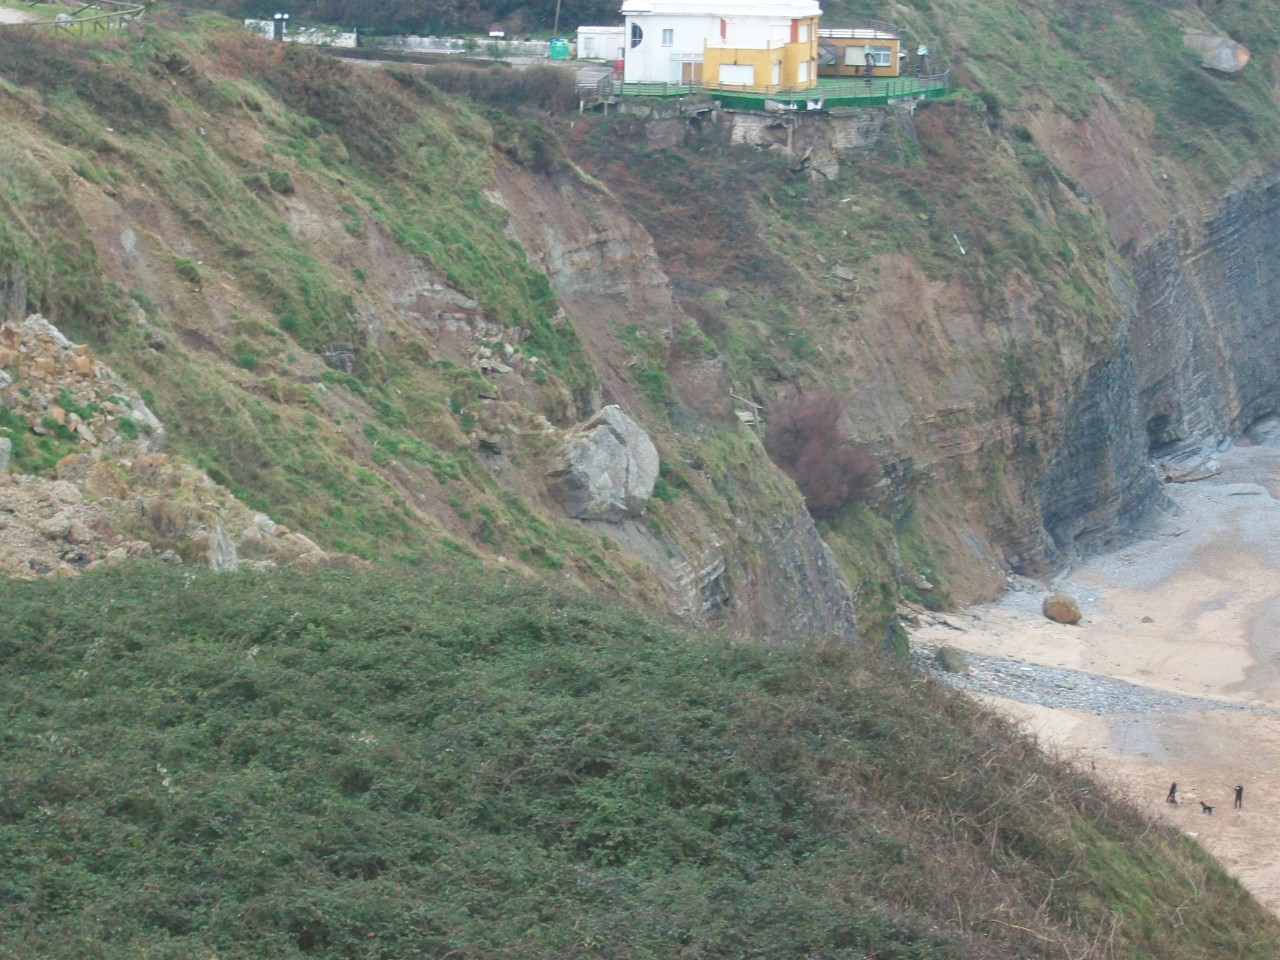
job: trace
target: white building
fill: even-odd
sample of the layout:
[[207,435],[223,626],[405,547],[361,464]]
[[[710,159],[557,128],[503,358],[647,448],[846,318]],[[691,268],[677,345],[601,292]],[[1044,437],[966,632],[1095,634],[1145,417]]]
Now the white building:
[[621,59],[624,46],[625,26],[578,26],[577,31],[577,58],[614,61]]
[[[312,45],[348,48],[358,47],[358,35],[356,31],[348,32],[335,28],[317,28],[286,25],[283,37],[285,41]],[[273,20],[245,19],[243,23],[246,28],[268,39],[273,39],[276,25]]]
[[622,7],[625,33],[624,83],[701,83],[705,86],[755,92],[803,89],[817,84],[817,29],[821,11],[818,0],[624,0]]

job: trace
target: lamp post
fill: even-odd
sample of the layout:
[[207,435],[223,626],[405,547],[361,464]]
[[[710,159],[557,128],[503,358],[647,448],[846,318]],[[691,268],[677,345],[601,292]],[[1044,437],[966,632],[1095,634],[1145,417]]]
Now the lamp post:
[[273,38],[277,41],[283,41],[287,24],[289,17],[289,13],[275,13],[273,20]]

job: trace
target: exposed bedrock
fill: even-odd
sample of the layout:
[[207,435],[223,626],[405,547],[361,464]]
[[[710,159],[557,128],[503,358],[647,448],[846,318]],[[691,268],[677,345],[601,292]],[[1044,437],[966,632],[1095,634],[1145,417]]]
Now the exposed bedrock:
[[1227,193],[1199,221],[1182,221],[1131,256],[1135,287],[1121,296],[1133,306],[1108,358],[1094,365],[1067,414],[1064,438],[1053,459],[1041,493],[1041,515],[1045,537],[1043,559],[1049,567],[1069,562],[1137,524],[1164,499],[1151,459],[1183,459],[1206,453],[1280,407],[1280,198],[1280,168]]
[[1135,387],[1153,457],[1186,455],[1240,433],[1254,421],[1275,411],[1280,401],[1280,267],[1280,169],[1276,169],[1223,196],[1201,222],[1181,223],[1134,256],[1133,270],[1138,289],[1138,312],[1129,340],[1136,378]]
[[1119,350],[1089,373],[1084,390],[1070,411],[1062,445],[1051,460],[1042,503],[1043,526],[1050,545],[1046,559],[1051,567],[1073,562],[1118,534],[1134,530],[1164,499],[1161,484],[1148,459],[1142,418],[1136,402],[1132,357],[1127,345],[1127,334],[1122,334]]

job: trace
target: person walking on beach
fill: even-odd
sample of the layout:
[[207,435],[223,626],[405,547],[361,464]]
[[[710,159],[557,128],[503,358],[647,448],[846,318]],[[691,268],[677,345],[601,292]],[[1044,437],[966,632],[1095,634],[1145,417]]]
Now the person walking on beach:
[[1178,804],[1177,795],[1177,782],[1172,782],[1168,794],[1165,801],[1170,804]]
[[1234,808],[1238,810],[1242,809],[1243,797],[1243,785],[1236,785],[1234,792]]

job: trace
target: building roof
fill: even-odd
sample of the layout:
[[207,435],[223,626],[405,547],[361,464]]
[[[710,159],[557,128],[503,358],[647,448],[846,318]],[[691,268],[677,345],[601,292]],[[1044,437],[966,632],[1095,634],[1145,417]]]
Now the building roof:
[[820,16],[822,11],[818,0],[623,0],[621,11],[622,15],[657,14],[684,16],[696,16],[805,18]]

